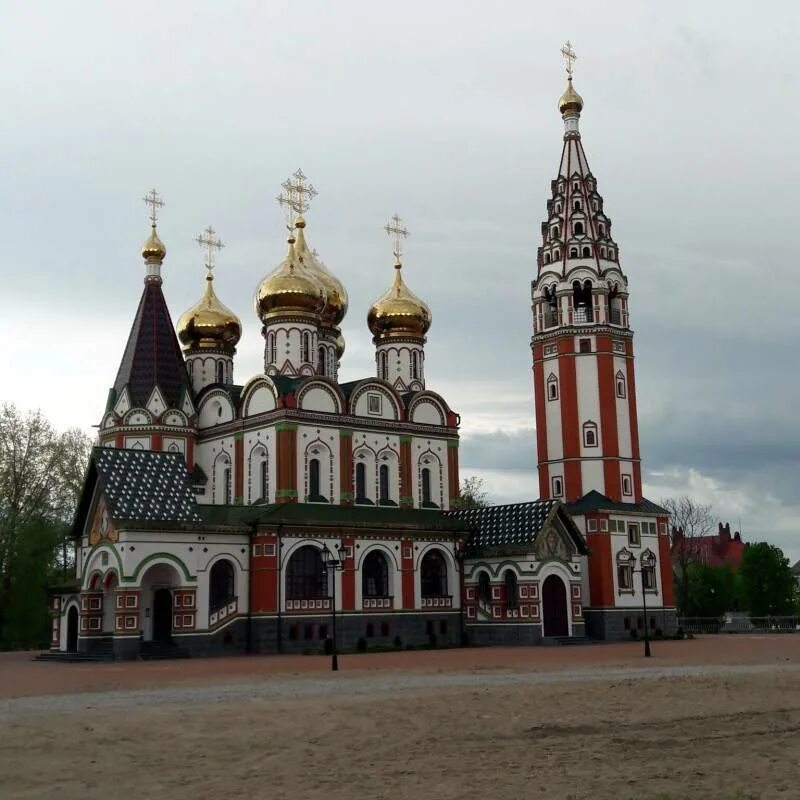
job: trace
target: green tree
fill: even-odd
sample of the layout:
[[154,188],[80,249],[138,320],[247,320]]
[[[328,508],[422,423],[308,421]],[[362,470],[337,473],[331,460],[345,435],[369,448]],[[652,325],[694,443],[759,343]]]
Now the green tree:
[[749,545],[745,550],[739,570],[739,574],[744,602],[751,615],[756,617],[786,615],[794,613],[797,603],[797,586],[788,561],[779,547],[763,542]]
[[486,507],[488,504],[484,480],[476,475],[463,479],[459,497],[455,501],[454,508],[469,508]]
[[[72,518],[82,482],[90,446],[89,437],[77,430],[58,433],[40,411],[24,413],[11,404],[0,406],[0,640],[9,638],[13,628],[14,644],[38,643],[40,635],[21,610],[21,619],[11,618],[17,614],[23,593],[46,583],[53,568],[58,568],[62,581],[75,562],[67,536],[67,524]],[[31,624],[29,638],[24,634],[25,624]]]
[[677,587],[677,602],[679,613],[684,616],[688,616],[689,596],[691,581],[689,573],[691,565],[698,561],[698,539],[709,534],[713,525],[712,509],[710,505],[700,503],[688,496],[661,499],[660,503],[669,513],[672,533],[671,552]]
[[739,606],[737,577],[731,568],[726,565],[716,567],[697,562],[688,564],[687,576],[688,582],[686,616],[697,617],[721,617],[726,611],[735,610]]

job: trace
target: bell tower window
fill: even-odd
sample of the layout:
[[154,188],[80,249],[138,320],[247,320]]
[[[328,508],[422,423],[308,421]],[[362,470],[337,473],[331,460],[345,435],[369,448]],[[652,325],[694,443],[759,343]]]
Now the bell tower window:
[[224,383],[224,364],[222,360],[217,363],[217,383]]
[[558,380],[555,375],[551,373],[547,380],[547,397],[549,401],[553,401],[558,399],[559,394],[558,389]]
[[583,424],[583,442],[585,447],[589,448],[598,447],[598,435],[596,423],[589,421]]
[[621,371],[616,372],[616,396],[619,398],[626,398],[626,382],[624,377]]
[[577,235],[583,235],[584,233],[584,227],[582,222],[575,222],[574,225],[574,233]]
[[554,477],[552,480],[552,493],[554,497],[561,497],[563,494],[563,485],[561,477]]

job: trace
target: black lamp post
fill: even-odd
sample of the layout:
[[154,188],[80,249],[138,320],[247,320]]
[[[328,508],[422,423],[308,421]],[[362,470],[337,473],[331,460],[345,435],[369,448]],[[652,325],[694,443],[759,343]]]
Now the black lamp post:
[[344,562],[346,554],[346,547],[341,541],[336,547],[337,552],[335,556],[326,544],[323,546],[322,555],[326,579],[329,571],[332,575],[332,652],[331,671],[338,671],[338,660],[336,626],[336,572],[344,569]]
[[646,596],[645,575],[645,569],[644,565],[641,569],[635,571],[639,572],[641,576],[642,591],[643,597],[644,633],[644,657],[651,657],[651,653],[649,633],[649,626],[647,616]]

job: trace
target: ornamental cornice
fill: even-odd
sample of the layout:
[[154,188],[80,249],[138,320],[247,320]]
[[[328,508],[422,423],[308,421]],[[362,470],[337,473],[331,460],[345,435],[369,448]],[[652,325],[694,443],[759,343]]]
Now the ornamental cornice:
[[566,336],[586,335],[609,334],[619,338],[632,339],[634,334],[632,329],[624,329],[615,327],[601,323],[591,323],[584,325],[565,325],[553,328],[543,332],[534,333],[531,339],[531,345],[553,339],[557,339]]

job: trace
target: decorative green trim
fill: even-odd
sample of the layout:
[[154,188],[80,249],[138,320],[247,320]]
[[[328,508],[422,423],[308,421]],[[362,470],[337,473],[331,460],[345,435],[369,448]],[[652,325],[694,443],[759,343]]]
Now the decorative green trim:
[[339,434],[340,434],[340,438],[352,438],[353,434],[353,430],[351,429],[340,429]]
[[399,438],[400,444],[410,444],[412,441],[412,436],[404,434],[401,434]]
[[236,433],[235,431],[233,437],[235,442],[243,441],[244,440],[244,436],[242,431],[237,431]]
[[453,448],[458,449],[460,443],[458,439],[448,439],[447,442],[447,447],[449,448]]
[[413,508],[413,496],[400,496],[400,508]]
[[298,428],[298,423],[292,422],[277,422],[274,427],[277,432],[284,431],[296,431]]
[[350,492],[340,492],[340,498],[342,502],[354,501],[354,494]]
[[276,498],[297,498],[298,494],[296,489],[280,489],[276,491]]
[[140,562],[136,570],[132,576],[121,579],[127,583],[132,583],[137,582],[144,567],[151,562],[157,559],[164,559],[171,562],[174,562],[179,565],[187,581],[196,582],[197,578],[191,575],[187,567],[182,560],[172,554],[164,552],[159,552],[150,555]]
[[118,567],[118,576],[120,581],[124,580],[123,575],[123,570],[121,558],[113,543],[108,540],[102,540],[93,546],[87,554],[83,564],[80,582],[81,588],[85,581],[88,566],[94,555],[101,547],[108,547],[111,551],[116,559]]
[[234,498],[234,505],[240,506],[244,505],[244,502],[243,495],[239,495]]

